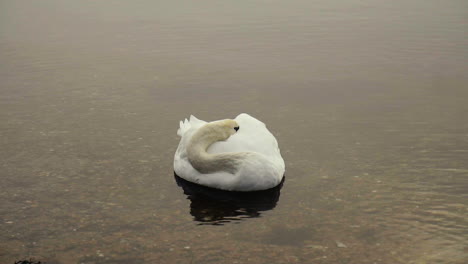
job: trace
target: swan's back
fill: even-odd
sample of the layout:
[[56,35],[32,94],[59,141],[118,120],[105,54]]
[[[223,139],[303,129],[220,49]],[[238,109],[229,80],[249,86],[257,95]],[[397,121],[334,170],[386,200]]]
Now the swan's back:
[[278,144],[275,138],[266,127],[264,123],[247,114],[240,114],[234,119],[239,125],[240,130],[226,141],[217,142],[211,145],[208,150],[209,153],[238,152],[254,152],[269,156],[278,156],[279,154]]

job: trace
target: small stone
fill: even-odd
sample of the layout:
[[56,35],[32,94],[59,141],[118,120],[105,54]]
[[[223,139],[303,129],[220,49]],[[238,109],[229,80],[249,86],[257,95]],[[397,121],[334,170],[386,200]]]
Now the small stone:
[[7,221],[4,223],[9,224],[13,224],[15,222],[11,221]]
[[324,250],[327,248],[321,245],[315,245],[311,244],[313,245],[307,245],[304,247],[309,248],[320,250]]
[[342,248],[347,248],[347,247],[344,243],[337,241],[335,241],[337,246],[337,247]]
[[190,249],[190,246],[185,246],[184,249]]

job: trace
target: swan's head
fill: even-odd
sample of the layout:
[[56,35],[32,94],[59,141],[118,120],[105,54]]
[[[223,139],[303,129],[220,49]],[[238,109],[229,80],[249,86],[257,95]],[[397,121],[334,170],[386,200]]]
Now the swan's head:
[[218,135],[220,140],[226,140],[231,136],[235,134],[239,129],[239,125],[238,124],[235,120],[230,119],[227,119],[223,120],[217,121],[210,123],[212,124],[213,132],[214,132]]

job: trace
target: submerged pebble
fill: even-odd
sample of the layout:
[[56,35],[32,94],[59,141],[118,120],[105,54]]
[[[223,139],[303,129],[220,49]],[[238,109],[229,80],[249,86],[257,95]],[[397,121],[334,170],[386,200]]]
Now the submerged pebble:
[[311,248],[313,249],[324,250],[328,248],[321,245],[316,245],[310,244],[312,245],[308,245],[304,246],[307,248]]
[[337,247],[342,248],[347,248],[347,246],[343,243],[339,241],[335,241],[337,246]]

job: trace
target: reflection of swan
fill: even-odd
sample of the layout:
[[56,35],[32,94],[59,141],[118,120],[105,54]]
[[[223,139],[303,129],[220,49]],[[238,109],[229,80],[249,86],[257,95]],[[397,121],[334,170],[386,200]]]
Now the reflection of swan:
[[174,171],[181,177],[191,182],[214,188],[232,191],[254,191],[270,189],[278,185],[282,180],[285,170],[285,165],[280,153],[276,139],[266,128],[265,124],[247,114],[241,114],[233,120],[227,119],[208,123],[191,116],[189,120],[181,121],[178,135],[182,137],[174,157]]
[[266,211],[274,209],[279,199],[280,193],[284,180],[277,186],[271,189],[261,191],[247,192],[239,192],[225,191],[211,188],[192,183],[181,178],[174,174],[175,179],[178,185],[182,187],[187,197],[191,202],[190,209],[190,213],[194,218],[195,221],[201,222],[200,224],[222,225],[224,223],[235,221],[239,221],[245,218],[250,218],[259,217],[262,211]]

